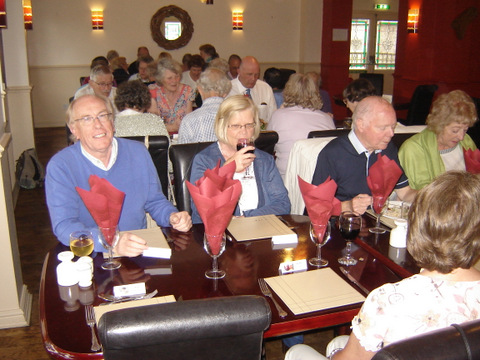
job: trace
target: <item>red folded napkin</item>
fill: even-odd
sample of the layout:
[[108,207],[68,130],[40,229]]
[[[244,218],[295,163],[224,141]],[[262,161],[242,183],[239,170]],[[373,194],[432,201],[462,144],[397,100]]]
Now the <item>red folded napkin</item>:
[[367,177],[367,183],[374,198],[381,198],[384,200],[378,201],[374,201],[374,209],[378,214],[393,190],[402,173],[401,169],[395,161],[388,158],[386,155],[378,154],[377,160],[369,169],[369,174]]
[[467,171],[474,174],[479,174],[480,172],[480,150],[478,149],[474,150],[470,149],[466,150],[464,148],[464,158],[465,162],[466,170]]
[[220,250],[221,242],[220,238],[212,238],[224,233],[231,219],[242,190],[241,184],[239,180],[233,180],[233,176],[236,168],[235,162],[232,162],[220,168],[220,160],[215,168],[206,170],[203,177],[197,180],[194,185],[187,181],[187,186],[200,216],[204,224],[207,237],[213,255],[217,255]]
[[[118,224],[125,196],[125,193],[116,188],[107,180],[94,175],[89,176],[90,191],[77,187],[76,189],[96,223],[99,227],[112,228],[116,227]],[[103,234],[108,238],[114,238],[105,234]]]
[[317,186],[311,184],[305,181],[299,176],[298,178],[299,187],[306,206],[307,211],[312,223],[315,233],[319,239],[323,237],[326,229],[325,226],[332,215],[339,215],[341,212],[341,203],[335,196],[337,188],[336,182],[328,177],[325,182]]

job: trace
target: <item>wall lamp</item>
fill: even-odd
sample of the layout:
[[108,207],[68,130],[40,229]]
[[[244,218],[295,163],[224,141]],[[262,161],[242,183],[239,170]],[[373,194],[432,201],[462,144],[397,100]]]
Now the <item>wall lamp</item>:
[[92,29],[95,30],[103,30],[103,10],[93,9],[91,12],[92,25]]
[[243,30],[243,11],[233,11],[232,14],[232,29],[235,30]]
[[5,28],[7,27],[6,20],[6,13],[5,0],[0,0],[0,28]]
[[419,9],[410,9],[408,10],[407,29],[408,33],[418,33],[418,29]]
[[32,30],[33,28],[33,18],[32,11],[31,0],[24,0],[23,3],[24,24],[24,26],[25,30]]

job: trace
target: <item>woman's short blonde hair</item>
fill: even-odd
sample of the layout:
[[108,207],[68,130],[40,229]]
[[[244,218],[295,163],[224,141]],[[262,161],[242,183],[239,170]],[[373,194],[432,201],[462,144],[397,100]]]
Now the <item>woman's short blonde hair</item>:
[[473,266],[480,254],[480,215],[478,207],[480,203],[480,179],[478,175],[460,171],[450,171],[439,176],[431,183],[419,191],[410,209],[408,217],[409,228],[407,238],[407,248],[419,267],[446,274],[457,268],[467,269]]
[[254,140],[260,135],[260,121],[259,121],[257,108],[251,99],[243,95],[235,95],[225,99],[220,106],[215,119],[215,133],[219,141],[224,143],[228,143],[227,133],[231,118],[238,113],[245,110],[250,110],[252,113],[253,119],[255,123],[254,134]]
[[300,107],[312,110],[320,110],[323,106],[323,102],[319,92],[319,89],[312,78],[310,76],[298,73],[296,73],[291,75],[285,86],[283,93],[284,99],[284,107],[300,106]]
[[477,113],[475,105],[472,99],[468,94],[461,90],[455,90],[448,93],[440,95],[434,102],[430,112],[427,118],[426,123],[429,129],[438,135],[441,133],[446,126],[454,122],[467,125],[471,128],[477,120]]

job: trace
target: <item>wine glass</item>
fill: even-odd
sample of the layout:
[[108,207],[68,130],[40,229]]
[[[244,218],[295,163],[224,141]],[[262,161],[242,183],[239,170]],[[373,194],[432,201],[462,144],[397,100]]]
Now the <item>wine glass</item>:
[[346,245],[346,254],[342,257],[338,259],[339,263],[345,266],[351,266],[356,264],[357,260],[351,254],[351,247],[352,245],[351,240],[355,239],[358,235],[361,229],[362,225],[362,217],[358,213],[351,211],[345,211],[340,214],[339,221],[339,229],[342,236],[347,242]]
[[224,233],[218,235],[212,235],[204,234],[204,248],[206,251],[213,259],[212,269],[205,272],[205,276],[210,279],[220,279],[226,276],[225,271],[218,269],[218,265],[217,258],[222,254],[225,249],[226,242],[226,238]]
[[328,220],[327,223],[323,225],[316,224],[310,223],[310,236],[311,240],[315,243],[317,250],[316,257],[309,259],[309,264],[313,266],[320,267],[324,267],[328,265],[328,261],[321,258],[321,250],[322,246],[326,244],[330,240],[331,230],[331,226]]
[[[237,140],[237,151],[238,151],[245,147],[250,146],[254,146],[254,142],[253,139],[241,138]],[[245,170],[243,177],[243,179],[249,179],[253,178],[253,177],[250,172],[250,166],[252,165],[249,165]],[[250,150],[245,153],[254,153],[254,150]]]
[[75,231],[70,234],[70,249],[75,255],[79,257],[86,256],[90,255],[93,251],[94,247],[94,243],[92,233],[86,230],[78,230],[80,231]]
[[368,229],[372,233],[378,234],[382,234],[386,232],[386,229],[380,227],[380,220],[381,216],[386,208],[388,207],[388,197],[384,196],[380,196],[375,195],[373,198],[372,206],[371,207],[376,216],[376,223],[375,227]]
[[108,260],[101,265],[102,268],[106,270],[113,270],[118,269],[122,264],[118,261],[113,259],[113,248],[117,245],[119,238],[119,234],[117,226],[112,227],[99,227],[99,240],[102,245],[108,250]]

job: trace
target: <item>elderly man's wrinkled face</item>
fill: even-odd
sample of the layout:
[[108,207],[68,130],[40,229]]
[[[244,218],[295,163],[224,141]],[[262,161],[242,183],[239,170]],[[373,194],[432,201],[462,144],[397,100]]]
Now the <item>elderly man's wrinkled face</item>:
[[113,86],[113,75],[111,74],[100,74],[96,76],[96,80],[91,80],[90,79],[89,84],[97,95],[107,97],[109,97],[111,90]]
[[245,88],[253,88],[259,78],[260,74],[260,69],[258,64],[253,62],[245,62],[240,66],[239,70],[238,77],[239,80]]
[[356,128],[355,132],[357,136],[366,149],[370,152],[377,150],[385,150],[393,137],[395,128],[397,123],[395,111],[390,105],[385,105],[377,105],[373,111],[368,115],[370,119],[361,118],[357,119]]
[[87,95],[78,99],[74,105],[72,113],[73,123],[71,121],[69,125],[73,135],[80,141],[84,149],[91,155],[101,160],[110,155],[114,131],[113,122],[113,115],[104,102],[96,97]]

